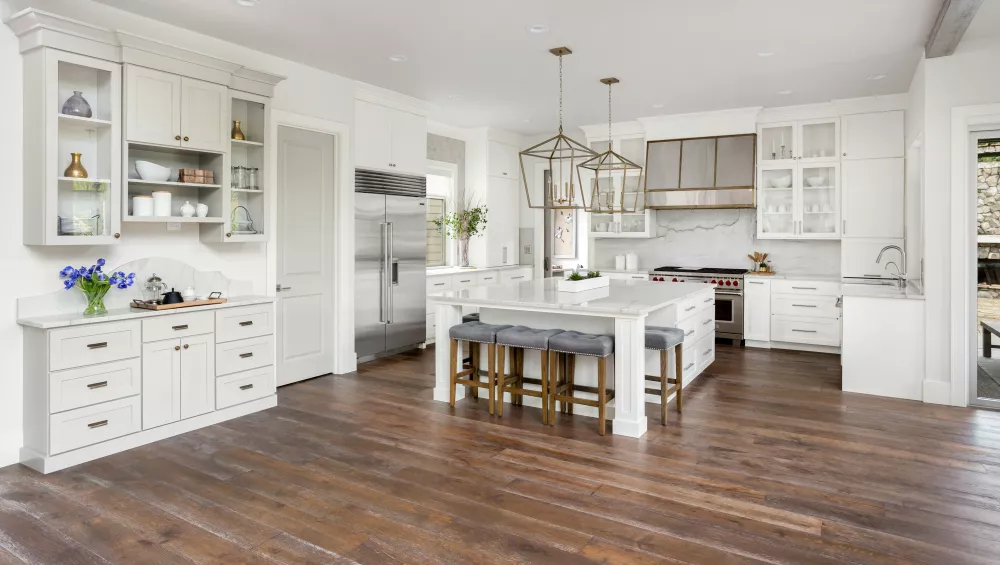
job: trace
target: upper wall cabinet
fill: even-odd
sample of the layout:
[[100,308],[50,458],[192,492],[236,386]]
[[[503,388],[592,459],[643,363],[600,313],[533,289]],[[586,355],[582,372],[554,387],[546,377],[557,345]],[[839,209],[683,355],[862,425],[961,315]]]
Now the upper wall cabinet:
[[840,140],[840,118],[827,118],[822,119],[763,124],[758,126],[758,153],[761,164],[787,164],[793,161],[818,162],[839,162]]
[[904,158],[905,132],[905,113],[901,111],[889,111],[843,116],[844,138],[843,159],[850,160],[892,158]]
[[125,71],[126,77],[126,137],[128,141],[209,151],[225,151],[227,142],[225,132],[228,92],[225,86],[127,64]]
[[418,115],[362,100],[356,100],[355,109],[355,167],[379,170],[390,172],[421,175],[426,174],[426,119]]
[[27,245],[97,245],[114,243],[120,236],[121,162],[121,65],[49,48],[38,48],[24,54],[23,109],[24,178],[23,211],[23,243]]
[[519,178],[520,163],[519,158],[519,150],[513,146],[490,140],[488,146],[489,174],[492,176],[515,179]]

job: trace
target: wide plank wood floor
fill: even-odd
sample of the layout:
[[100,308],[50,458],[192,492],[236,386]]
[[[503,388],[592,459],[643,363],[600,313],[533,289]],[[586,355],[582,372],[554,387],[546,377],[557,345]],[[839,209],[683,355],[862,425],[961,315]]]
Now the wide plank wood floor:
[[363,366],[357,374],[325,377],[279,389],[279,407],[46,476],[15,465],[0,471],[0,564],[357,563],[386,564],[561,563],[802,564],[998,564],[1000,555],[1000,413],[928,405],[840,393],[839,358],[827,355],[749,350],[720,346],[714,366],[686,391],[683,415],[660,427],[655,406],[649,405],[650,431],[643,440],[596,435],[594,419],[561,415],[555,428],[542,427],[538,410],[507,407],[502,420],[488,415],[485,401],[463,401],[455,411],[431,400],[433,350],[397,356]]

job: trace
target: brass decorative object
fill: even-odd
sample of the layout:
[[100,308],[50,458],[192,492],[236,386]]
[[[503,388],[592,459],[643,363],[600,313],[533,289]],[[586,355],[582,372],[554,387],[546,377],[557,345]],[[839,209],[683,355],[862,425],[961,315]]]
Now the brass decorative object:
[[[571,49],[564,47],[557,47],[549,51],[559,58],[559,129],[556,135],[519,153],[522,182],[529,208],[557,210],[588,209],[587,193],[574,178],[574,171],[578,164],[597,156],[597,152],[563,134],[563,56],[571,54]],[[542,201],[532,197],[528,171],[532,172],[531,179],[535,178],[536,168],[525,163],[544,163],[546,167],[543,174]]]
[[591,186],[591,197],[590,206],[585,209],[592,213],[635,213],[644,207],[642,184],[643,167],[612,150],[612,106],[611,87],[620,82],[617,78],[611,77],[599,80],[608,87],[608,150],[578,165],[577,171],[581,187]]
[[232,129],[231,134],[231,138],[234,140],[246,140],[245,136],[241,129],[241,120],[234,120]]
[[71,153],[72,162],[71,163],[64,172],[64,177],[73,178],[81,178],[83,179],[88,178],[88,173],[81,162],[81,153]]

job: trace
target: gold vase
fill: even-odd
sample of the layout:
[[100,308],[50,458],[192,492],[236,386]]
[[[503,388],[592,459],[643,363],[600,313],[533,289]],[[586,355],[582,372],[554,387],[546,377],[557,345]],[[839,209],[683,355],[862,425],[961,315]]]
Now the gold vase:
[[235,140],[245,140],[245,136],[241,129],[240,124],[240,120],[234,120],[231,134],[231,138]]
[[64,172],[64,177],[77,178],[88,178],[88,173],[81,163],[81,153],[71,153],[72,162]]

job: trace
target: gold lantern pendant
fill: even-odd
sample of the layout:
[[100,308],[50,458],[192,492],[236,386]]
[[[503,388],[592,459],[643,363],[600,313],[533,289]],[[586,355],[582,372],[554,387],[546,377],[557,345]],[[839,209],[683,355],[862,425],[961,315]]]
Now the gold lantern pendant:
[[617,78],[602,78],[600,82],[608,86],[608,150],[580,164],[577,169],[581,187],[589,185],[591,192],[590,206],[585,210],[592,213],[634,213],[645,209],[642,187],[643,167],[612,150],[612,117],[611,86],[620,82]]
[[[587,146],[564,135],[562,119],[563,107],[563,56],[573,53],[568,47],[557,47],[549,51],[559,58],[559,129],[556,135],[519,153],[522,182],[529,208],[556,210],[588,209],[587,192],[583,190],[574,171],[580,163],[597,156],[597,153]],[[532,196],[530,179],[535,179],[536,166],[544,163],[543,175],[542,200]]]

